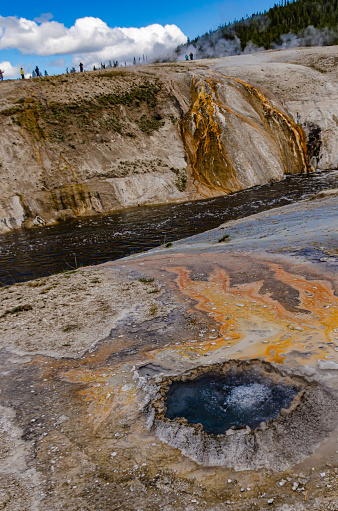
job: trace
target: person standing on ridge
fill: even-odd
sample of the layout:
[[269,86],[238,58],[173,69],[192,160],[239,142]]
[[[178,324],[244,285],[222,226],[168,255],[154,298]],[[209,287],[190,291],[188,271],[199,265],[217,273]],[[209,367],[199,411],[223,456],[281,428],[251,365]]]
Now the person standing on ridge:
[[189,59],[189,57],[187,53],[185,56],[185,60],[188,61]]
[[192,52],[188,55],[190,56],[190,60],[193,60],[193,53]]
[[84,67],[82,62],[81,61],[79,65],[80,69],[80,72],[83,72],[84,71]]
[[3,81],[3,77],[4,71],[0,69],[0,81]]
[[20,69],[21,80],[22,79],[26,78],[24,76],[24,72],[22,66]]
[[37,77],[40,77],[40,72],[38,66],[36,66],[35,71]]

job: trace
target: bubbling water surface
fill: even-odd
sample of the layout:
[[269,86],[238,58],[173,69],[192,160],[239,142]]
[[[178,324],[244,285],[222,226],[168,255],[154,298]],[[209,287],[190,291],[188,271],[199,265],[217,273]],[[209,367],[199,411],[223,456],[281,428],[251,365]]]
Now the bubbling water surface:
[[282,408],[288,408],[298,391],[296,387],[274,382],[267,378],[251,372],[232,375],[207,374],[195,380],[174,382],[169,389],[166,402],[166,417],[172,420],[176,418],[186,418],[189,423],[197,424],[201,423],[205,432],[212,434],[221,434],[232,427],[248,426],[254,430],[262,421],[266,422],[269,418],[276,418]]

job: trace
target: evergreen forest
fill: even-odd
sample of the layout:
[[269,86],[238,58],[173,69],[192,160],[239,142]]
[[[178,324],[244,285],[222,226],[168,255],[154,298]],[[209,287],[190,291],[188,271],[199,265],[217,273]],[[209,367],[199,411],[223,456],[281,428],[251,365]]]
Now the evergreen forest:
[[[293,1],[285,0],[263,13],[257,13],[245,19],[237,20],[231,23],[219,26],[219,28],[191,41],[186,46],[193,45],[200,56],[217,56],[217,53],[230,54],[240,53],[248,49],[260,48],[269,49],[279,47],[323,45],[332,45],[338,43],[338,0],[297,0]],[[300,41],[295,41],[296,37]]]

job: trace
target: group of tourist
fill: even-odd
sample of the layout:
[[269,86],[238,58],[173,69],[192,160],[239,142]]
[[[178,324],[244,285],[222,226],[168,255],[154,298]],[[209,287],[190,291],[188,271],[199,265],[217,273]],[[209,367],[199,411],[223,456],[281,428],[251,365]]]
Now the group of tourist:
[[[42,76],[42,75],[37,65],[35,69],[33,72],[33,75],[35,72],[35,76],[38,77]],[[0,81],[3,81],[5,71],[0,69]],[[25,79],[24,71],[22,67],[20,69],[20,73],[21,79]]]
[[[43,76],[41,72],[40,71],[38,66],[37,65],[33,71],[32,76],[33,77],[39,77]],[[185,59],[186,61],[191,60],[193,60],[193,53],[191,52],[190,54],[185,55]],[[3,81],[5,71],[0,69],[0,81]],[[21,79],[25,79],[24,71],[22,67],[20,69],[20,73]],[[80,72],[84,72],[84,66],[82,62],[79,64]],[[118,63],[116,60],[116,65],[114,61],[114,67],[118,67]],[[101,64],[101,68],[105,68],[105,66]],[[94,66],[93,70],[96,70],[95,66]],[[45,75],[47,75],[47,73],[45,70]],[[68,67],[67,69],[67,74],[68,72]]]

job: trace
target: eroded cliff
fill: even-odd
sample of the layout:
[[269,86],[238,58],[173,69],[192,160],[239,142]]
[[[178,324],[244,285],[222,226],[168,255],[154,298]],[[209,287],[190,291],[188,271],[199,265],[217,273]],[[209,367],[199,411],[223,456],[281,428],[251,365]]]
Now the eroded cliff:
[[[69,217],[101,213],[144,204],[176,202],[220,195],[283,178],[283,174],[308,172],[312,168],[334,168],[338,158],[335,146],[337,123],[333,126],[334,115],[324,111],[323,105],[306,118],[303,113],[313,106],[313,96],[322,90],[324,77],[326,94],[331,90],[331,111],[337,102],[330,83],[333,74],[310,70],[311,80],[308,91],[298,89],[310,67],[281,63],[284,52],[264,52],[252,63],[255,56],[248,56],[110,70],[21,81],[3,82],[0,89],[0,172],[1,178],[0,233],[23,226],[52,223]],[[282,73],[290,88],[280,88]],[[291,59],[289,50],[285,54],[286,62]],[[279,62],[270,63],[277,55]],[[320,110],[321,120],[314,113]]]
[[241,80],[225,76],[213,70],[213,75],[207,72],[194,76],[192,84],[192,107],[182,120],[184,141],[192,168],[192,175],[197,190],[208,195],[229,193],[267,182],[282,179],[284,174],[305,173],[312,170],[307,158],[306,139],[303,130],[286,115],[271,104],[266,97],[254,87]]

